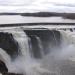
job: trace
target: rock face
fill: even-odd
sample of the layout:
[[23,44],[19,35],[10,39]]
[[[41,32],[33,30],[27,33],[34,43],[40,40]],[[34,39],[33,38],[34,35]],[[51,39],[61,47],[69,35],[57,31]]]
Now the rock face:
[[39,46],[38,40],[39,41],[41,42],[40,47],[41,45],[43,49],[42,49],[44,54],[47,55],[52,49],[53,48],[58,47],[60,45],[61,41],[61,35],[59,31],[53,30],[24,30],[24,31],[30,39],[31,40],[32,50],[31,52],[33,52],[32,56],[33,54],[33,57],[37,58],[41,58],[42,57],[40,53],[41,49]]
[[3,61],[0,60],[0,75],[24,75],[22,74],[12,73],[8,72],[8,69]]
[[22,74],[11,73],[5,72],[7,73],[2,73],[2,75],[24,75]]
[[0,73],[8,72],[8,70],[5,64],[5,63],[0,60]]
[[18,50],[18,44],[14,39],[12,34],[0,32],[0,48],[1,48],[7,52],[11,57],[12,58],[16,58],[14,57],[18,56],[19,52],[18,54],[19,50],[18,52],[19,48]]
[[13,73],[9,73],[7,68],[5,64],[5,63],[0,60],[0,71],[1,75],[23,75],[21,74]]

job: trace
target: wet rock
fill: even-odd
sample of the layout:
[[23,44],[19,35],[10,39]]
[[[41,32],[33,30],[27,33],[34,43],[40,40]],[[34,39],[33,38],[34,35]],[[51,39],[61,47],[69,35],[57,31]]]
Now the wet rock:
[[7,33],[1,32],[0,33],[0,48],[1,48],[9,54],[11,58],[13,58],[17,57],[19,53],[17,52],[21,52],[19,50],[19,47],[17,41],[14,40],[13,35],[6,32]]
[[0,73],[8,72],[8,70],[5,64],[5,63],[0,60]]
[[2,75],[22,75],[24,74],[13,73],[6,72],[2,73]]
[[31,46],[33,48],[29,51],[31,51],[34,58],[42,58],[40,51],[42,51],[39,49],[41,49],[38,44],[39,44],[37,38],[38,37],[41,42],[41,45],[44,56],[45,55],[49,54],[54,48],[58,48],[58,45],[60,48],[61,40],[61,35],[59,31],[54,30],[50,30],[46,29],[47,30],[39,29],[41,30],[35,29],[37,30],[33,29],[35,30],[24,30],[24,31],[30,39],[31,41]]

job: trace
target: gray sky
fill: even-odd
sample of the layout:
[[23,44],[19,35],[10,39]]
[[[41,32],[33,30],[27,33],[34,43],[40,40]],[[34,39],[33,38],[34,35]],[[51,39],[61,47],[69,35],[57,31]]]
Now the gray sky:
[[0,12],[32,12],[43,11],[47,11],[54,12],[52,11],[57,12],[72,12],[70,13],[75,12],[75,0],[0,0]]
[[47,3],[51,3],[50,2],[54,3],[63,4],[73,4],[74,5],[75,4],[75,0],[0,0],[0,5],[26,5],[34,3],[36,4],[40,4],[45,3],[43,4]]
[[50,3],[48,4],[52,3],[63,4],[72,4],[70,5],[74,4],[73,5],[75,4],[75,0],[0,0],[0,5],[24,5],[33,4],[31,3],[36,4],[41,4]]

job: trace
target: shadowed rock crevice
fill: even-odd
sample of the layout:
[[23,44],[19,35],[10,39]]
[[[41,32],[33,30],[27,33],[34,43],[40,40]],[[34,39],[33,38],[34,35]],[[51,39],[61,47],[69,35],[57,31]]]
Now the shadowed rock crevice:
[[8,70],[5,64],[5,63],[0,60],[0,73],[8,72]]
[[18,44],[14,39],[12,35],[12,34],[0,32],[0,48],[1,48],[8,53],[11,57],[11,58],[15,58],[17,55],[18,57],[19,51],[18,47],[19,49]]
[[[28,36],[31,40],[32,48],[32,52],[35,58],[39,58],[40,57],[41,58],[40,50],[41,52],[41,50],[42,49],[42,50],[44,54],[48,54],[54,47],[58,47],[60,45],[61,41],[61,35],[59,31],[53,30],[24,30],[24,31]],[[39,47],[38,42],[39,40],[41,43],[41,47],[43,47],[40,49]],[[40,39],[35,39],[38,37]]]

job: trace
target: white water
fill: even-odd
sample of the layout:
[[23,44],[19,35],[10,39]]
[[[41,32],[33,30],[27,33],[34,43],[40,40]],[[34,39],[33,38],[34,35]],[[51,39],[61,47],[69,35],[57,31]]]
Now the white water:
[[[59,49],[58,47],[58,50],[54,50],[49,54],[45,56],[43,53],[43,49],[42,44],[40,38],[36,37],[38,41],[39,46],[41,50],[41,52],[40,50],[41,54],[45,57],[39,61],[34,59],[35,58],[32,58],[29,50],[28,39],[29,39],[27,35],[21,30],[16,31],[16,29],[14,32],[10,32],[12,33],[14,38],[18,43],[21,50],[21,55],[20,55],[13,61],[11,61],[10,57],[7,53],[2,50],[0,50],[0,54],[2,57],[2,61],[4,58],[4,61],[6,64],[8,68],[9,72],[20,73],[30,75],[41,75],[45,73],[48,74],[52,73],[56,73],[56,75],[61,75],[59,74],[60,70],[60,65],[62,65],[61,62],[62,60],[64,63],[64,60],[69,60],[74,61],[75,57],[75,45],[70,42],[69,43],[70,44],[66,44],[66,42],[68,42],[67,39],[68,41],[69,37],[65,37],[67,38],[64,37],[68,35],[63,35],[66,33],[61,32],[62,36],[62,39],[61,39],[63,42],[61,48]],[[65,40],[67,41],[65,42],[64,42]],[[55,39],[54,37],[53,39]]]
[[39,48],[40,48],[40,52],[42,56],[43,58],[44,56],[43,46],[41,40],[38,36],[35,36],[38,42]]
[[[14,39],[18,42],[21,52],[21,54],[15,59],[16,60],[11,62],[11,66],[8,67],[9,72],[20,73],[29,75],[33,75],[34,74],[33,69],[33,68],[38,67],[39,63],[37,62],[32,58],[31,59],[31,55],[29,49],[28,39],[29,39],[27,35],[22,31],[24,30],[20,30],[16,31],[14,33],[12,32]],[[10,65],[9,63],[8,65]],[[12,67],[13,67],[13,68],[12,69]]]
[[11,61],[10,55],[7,54],[4,50],[0,48],[0,60],[1,60],[6,63],[7,66],[7,68],[10,63]]
[[17,34],[15,30],[15,34],[13,34],[14,39],[17,41],[21,50],[21,52],[24,57],[25,59],[25,57],[29,57],[30,56],[29,51],[28,38],[26,34],[22,31],[21,30],[17,32]]

